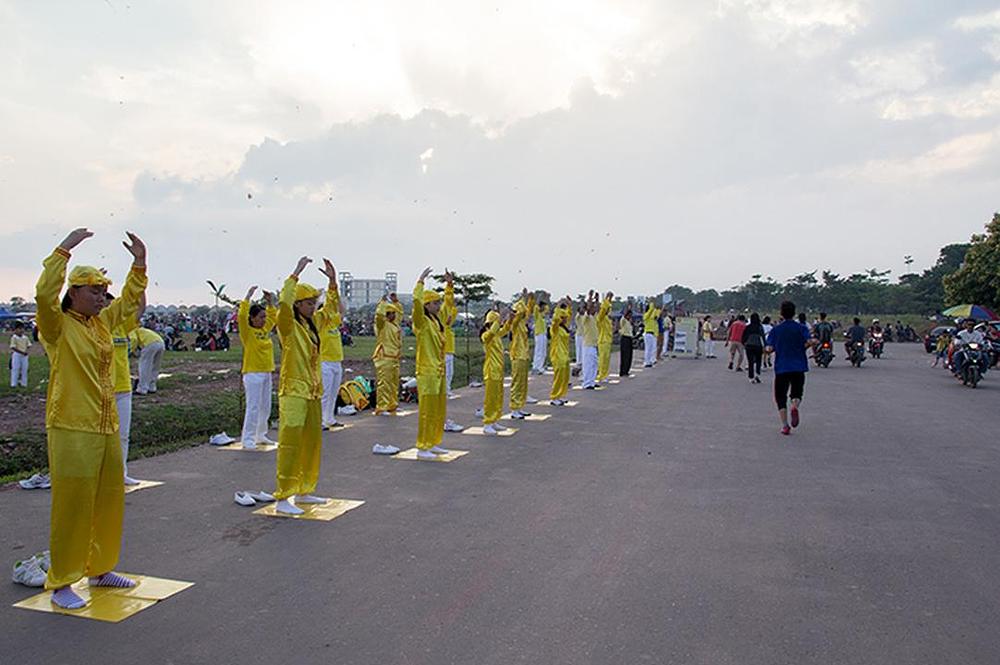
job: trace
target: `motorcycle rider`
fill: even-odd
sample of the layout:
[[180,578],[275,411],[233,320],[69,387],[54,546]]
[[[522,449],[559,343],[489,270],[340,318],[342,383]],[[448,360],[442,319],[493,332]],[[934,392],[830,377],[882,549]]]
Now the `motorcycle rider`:
[[953,352],[952,356],[953,362],[953,370],[956,375],[960,377],[963,375],[964,366],[966,361],[966,355],[963,350],[966,345],[974,343],[982,347],[985,345],[985,335],[981,331],[976,329],[976,324],[975,320],[971,318],[967,318],[964,323],[964,329],[960,330],[953,338]]
[[860,342],[864,343],[866,338],[867,332],[865,328],[861,324],[860,318],[854,317],[853,321],[854,325],[845,332],[847,339],[845,343],[845,349],[848,359],[850,359],[852,347],[855,343]]
[[824,343],[831,343],[831,349],[834,329],[832,324],[827,320],[827,312],[820,312],[819,317],[819,321],[813,326],[813,336],[820,343],[814,349],[814,358]]

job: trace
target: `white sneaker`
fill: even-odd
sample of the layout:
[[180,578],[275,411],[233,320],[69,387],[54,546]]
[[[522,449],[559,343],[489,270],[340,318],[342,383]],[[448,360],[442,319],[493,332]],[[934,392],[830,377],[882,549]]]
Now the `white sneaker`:
[[46,550],[41,552],[37,553],[32,557],[42,570],[47,572],[49,569],[51,564],[50,551]]
[[434,446],[429,451],[435,454],[440,455],[448,454],[450,451],[440,446]]
[[12,572],[12,581],[19,584],[30,587],[43,587],[46,579],[46,573],[41,567],[35,557],[24,560],[15,562]]
[[494,424],[490,424],[483,427],[483,433],[486,435],[494,436],[498,434],[498,430],[495,428]]
[[510,414],[512,419],[515,419],[522,420],[525,418],[526,414],[523,413],[519,410],[515,410]]
[[539,399],[530,396],[530,395],[525,398],[526,403],[530,404],[534,404],[538,403]]
[[264,445],[277,445],[277,442],[272,440],[265,436],[261,439],[260,443]]
[[238,504],[242,506],[251,507],[256,505],[256,500],[252,497],[246,492],[242,491],[237,491],[234,495],[234,501]]
[[47,489],[51,487],[51,483],[48,475],[36,473],[29,478],[20,480],[18,483],[22,489]]
[[141,484],[141,481],[126,475],[124,478],[124,485],[129,486],[133,486]]
[[508,428],[507,427],[498,422],[494,422],[496,423],[493,423],[493,427],[498,431],[504,431]]
[[465,430],[464,426],[462,426],[449,419],[446,422],[444,426],[444,432],[461,432]]
[[399,453],[399,448],[388,444],[381,444],[377,443],[373,445],[372,453],[376,454],[385,455],[393,455]]
[[322,504],[327,502],[329,500],[327,498],[319,497],[309,494],[303,495],[296,495],[295,500],[296,504]]
[[276,512],[292,515],[300,515],[304,513],[304,511],[294,505],[286,499],[278,501],[275,507]]
[[418,459],[425,460],[436,460],[438,456],[429,450],[418,450],[416,455]]

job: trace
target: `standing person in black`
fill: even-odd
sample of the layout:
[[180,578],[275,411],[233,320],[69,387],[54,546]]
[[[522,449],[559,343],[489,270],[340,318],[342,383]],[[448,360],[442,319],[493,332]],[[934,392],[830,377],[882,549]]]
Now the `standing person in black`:
[[629,376],[633,354],[633,338],[634,332],[632,322],[632,317],[631,302],[629,301],[626,305],[623,313],[619,322],[620,352],[620,367],[619,376],[624,377]]
[[741,340],[745,348],[748,362],[748,375],[750,384],[760,383],[761,366],[766,338],[766,334],[763,327],[758,313],[754,312],[750,318],[750,322],[743,331]]

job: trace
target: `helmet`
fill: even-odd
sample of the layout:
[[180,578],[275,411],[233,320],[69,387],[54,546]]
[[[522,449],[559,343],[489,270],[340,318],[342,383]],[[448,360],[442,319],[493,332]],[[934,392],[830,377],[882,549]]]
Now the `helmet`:
[[878,324],[880,322],[878,318],[874,318],[872,321],[873,324]]

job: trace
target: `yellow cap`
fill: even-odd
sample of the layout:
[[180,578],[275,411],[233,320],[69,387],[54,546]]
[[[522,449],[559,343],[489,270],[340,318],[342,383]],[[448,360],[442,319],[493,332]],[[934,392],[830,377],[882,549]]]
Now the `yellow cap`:
[[487,313],[485,321],[486,321],[486,324],[491,325],[499,320],[499,314],[496,310],[492,310]]
[[308,284],[300,282],[296,286],[294,298],[297,301],[319,297],[320,293],[316,288]]
[[441,300],[441,296],[438,292],[431,290],[426,290],[423,294],[423,301],[424,305]]
[[68,282],[70,286],[78,287],[81,286],[106,286],[112,283],[99,269],[91,266],[75,266],[70,273]]

